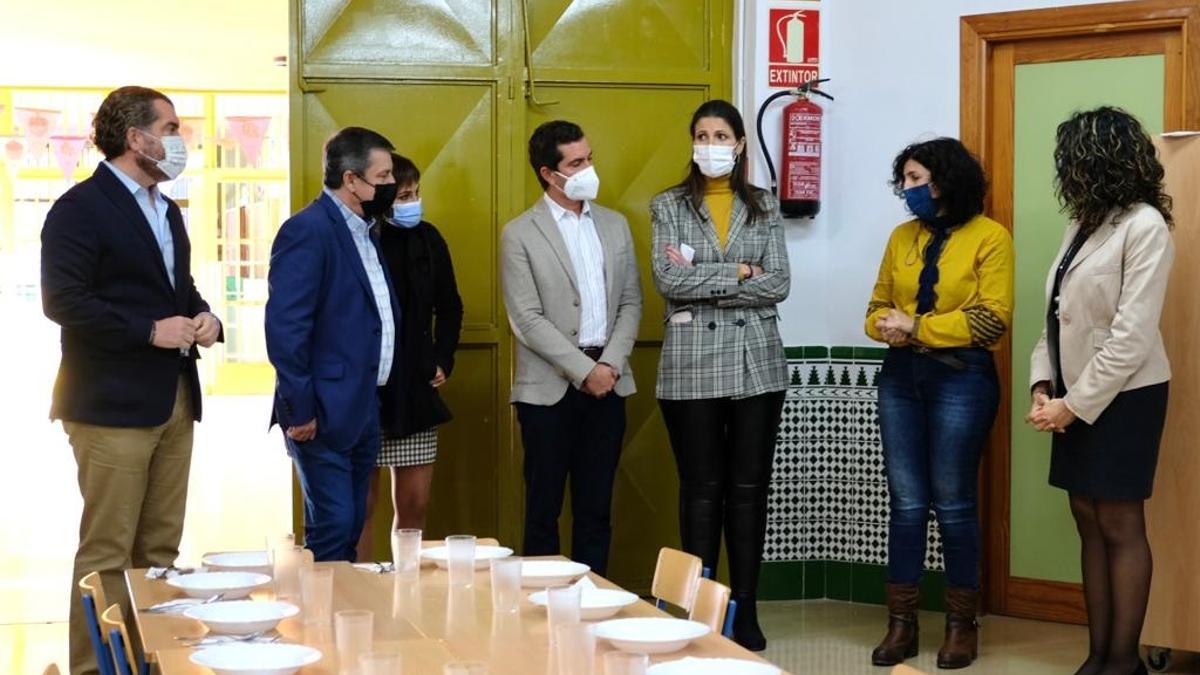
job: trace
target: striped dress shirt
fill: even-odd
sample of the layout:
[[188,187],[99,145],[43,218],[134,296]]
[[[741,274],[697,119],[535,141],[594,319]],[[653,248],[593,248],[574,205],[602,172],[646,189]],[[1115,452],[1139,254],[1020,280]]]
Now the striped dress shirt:
[[393,317],[390,292],[386,276],[379,257],[378,250],[371,238],[368,223],[349,208],[328,188],[323,190],[337,206],[348,227],[368,277],[382,326],[379,367],[377,378],[377,385],[382,386],[387,383],[393,363],[396,331]]
[[579,337],[579,347],[603,347],[607,342],[607,295],[603,249],[591,213],[590,202],[584,201],[581,213],[577,215],[556,203],[547,195],[543,195],[566,245],[579,287],[581,311]]

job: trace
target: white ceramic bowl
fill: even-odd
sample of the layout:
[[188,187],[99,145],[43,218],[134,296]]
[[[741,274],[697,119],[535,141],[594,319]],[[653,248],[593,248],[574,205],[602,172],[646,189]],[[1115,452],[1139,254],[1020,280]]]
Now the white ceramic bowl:
[[236,571],[262,573],[268,575],[272,573],[272,565],[267,551],[240,551],[234,552],[209,553],[202,558],[203,566],[211,571]]
[[521,583],[523,587],[542,588],[570,583],[584,576],[591,569],[586,564],[570,561],[542,560],[524,560],[521,566]]
[[[581,619],[587,621],[607,619],[618,613],[621,609],[638,601],[638,596],[630,592],[617,589],[585,588],[581,589]],[[530,594],[529,599],[533,604],[543,607],[547,606],[547,591],[543,590]]]
[[184,616],[202,622],[212,633],[242,635],[271,630],[283,619],[293,617],[299,613],[299,608],[289,603],[281,602],[259,602],[248,600],[229,602],[216,602],[188,607],[184,612]]
[[723,658],[703,658],[687,657],[682,659],[652,665],[647,671],[648,675],[780,675],[781,671],[778,667],[764,663],[744,660]]
[[597,638],[604,639],[620,650],[634,653],[657,654],[673,652],[684,648],[692,641],[711,632],[707,625],[699,622],[672,618],[643,617],[639,618],[616,619],[602,622],[596,625],[595,634]]
[[265,574],[245,572],[209,572],[203,573],[184,574],[167,579],[167,584],[184,591],[189,597],[206,599],[217,593],[224,593],[223,600],[231,600],[247,597],[253,590],[270,582],[272,577]]
[[255,644],[236,643],[213,646],[199,650],[190,655],[191,662],[210,669],[218,675],[290,675],[303,667],[320,661],[322,654],[319,650],[304,645],[273,643]]
[[[501,546],[477,545],[475,549],[475,570],[489,569],[491,559],[507,558],[513,554],[513,549]],[[439,568],[447,569],[449,564],[448,551],[447,546],[438,546],[421,550],[421,559],[434,562]]]

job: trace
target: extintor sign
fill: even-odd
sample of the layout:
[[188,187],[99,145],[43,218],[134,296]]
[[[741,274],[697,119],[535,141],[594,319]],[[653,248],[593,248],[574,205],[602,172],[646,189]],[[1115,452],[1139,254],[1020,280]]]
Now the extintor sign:
[[807,9],[799,10],[792,8],[770,8],[768,15],[768,24],[766,32],[769,36],[768,67],[768,85],[773,88],[792,88],[816,79],[819,75],[819,11]]

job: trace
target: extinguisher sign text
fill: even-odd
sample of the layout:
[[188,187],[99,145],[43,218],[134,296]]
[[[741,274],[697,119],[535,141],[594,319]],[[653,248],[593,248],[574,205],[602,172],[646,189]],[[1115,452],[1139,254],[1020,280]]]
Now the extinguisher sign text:
[[768,85],[773,88],[793,88],[818,78],[819,68],[819,10],[798,10],[790,8],[770,8],[767,29],[769,46],[768,65]]

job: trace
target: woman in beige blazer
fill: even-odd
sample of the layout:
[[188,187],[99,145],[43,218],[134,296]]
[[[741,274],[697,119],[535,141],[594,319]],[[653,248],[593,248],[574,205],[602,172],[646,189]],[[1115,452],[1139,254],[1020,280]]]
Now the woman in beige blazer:
[[1082,572],[1089,623],[1089,657],[1076,673],[1146,673],[1137,650],[1150,586],[1151,554],[1145,532],[1143,503],[1151,494],[1161,432],[1165,421],[1170,371],[1158,326],[1172,258],[1170,198],[1163,193],[1163,171],[1149,137],[1135,118],[1120,109],[1104,107],[1076,114],[1058,126],[1055,154],[1057,195],[1072,220],[1048,279],[1046,327],[1031,357],[1032,408],[1026,420],[1040,430],[1053,433],[1050,483],[1067,491],[1082,545]]

